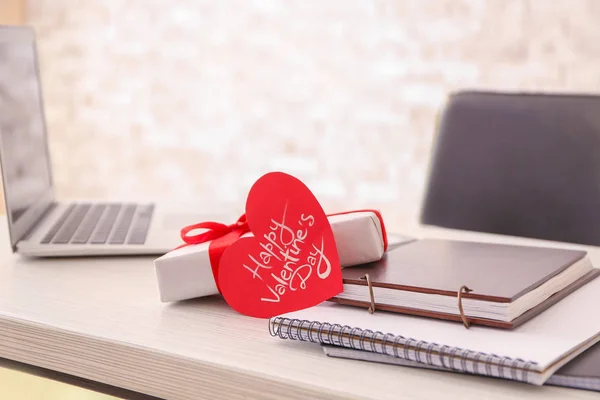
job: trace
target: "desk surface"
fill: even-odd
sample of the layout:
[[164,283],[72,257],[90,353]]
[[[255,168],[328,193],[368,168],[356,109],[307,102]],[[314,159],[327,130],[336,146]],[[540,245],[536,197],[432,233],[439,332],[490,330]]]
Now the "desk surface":
[[[422,370],[348,360],[327,358],[317,344],[275,339],[269,335],[267,321],[242,316],[229,309],[218,296],[172,304],[159,303],[152,257],[28,260],[10,253],[7,234],[2,228],[0,237],[0,357],[167,399],[232,398],[397,398],[400,393],[404,398],[489,399],[514,398],[597,398],[597,393],[554,387],[538,387],[483,377]],[[414,227],[402,233],[418,236],[447,237],[488,241],[533,242],[525,240],[429,228]],[[596,265],[600,265],[600,249],[588,248]],[[586,247],[558,244],[562,247]]]

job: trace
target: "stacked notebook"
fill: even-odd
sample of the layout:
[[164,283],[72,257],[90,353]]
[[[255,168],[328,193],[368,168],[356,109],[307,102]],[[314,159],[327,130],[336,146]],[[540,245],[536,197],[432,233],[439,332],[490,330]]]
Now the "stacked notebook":
[[[549,385],[596,391],[600,391],[600,342],[561,368],[545,382],[545,385]],[[451,372],[451,369],[443,367],[438,367],[424,363],[409,360],[393,356],[343,347],[330,345],[322,345],[324,352],[330,357],[350,359],[395,365],[417,368],[421,368]]]
[[[280,338],[309,341],[327,345],[326,352],[332,356],[411,365],[496,377],[541,385],[545,383],[557,372],[600,340],[600,313],[591,313],[588,308],[600,303],[600,270],[594,269],[586,253],[582,251],[428,239],[411,241],[389,251],[381,262],[344,269],[344,292],[333,299],[318,306],[272,318],[270,322],[271,334]],[[465,330],[463,316],[470,323]],[[375,308],[372,314],[366,311],[367,307]]]
[[463,320],[457,303],[459,288],[466,287],[461,296],[463,312],[469,323],[512,329],[537,315],[570,293],[597,276],[600,271],[593,268],[586,252],[582,251],[445,240],[423,239],[402,245],[388,252],[384,260],[359,267],[348,268],[343,271],[344,292],[331,300],[339,303],[368,308],[371,304],[371,295],[365,275],[369,275],[376,309],[407,314],[458,321]]

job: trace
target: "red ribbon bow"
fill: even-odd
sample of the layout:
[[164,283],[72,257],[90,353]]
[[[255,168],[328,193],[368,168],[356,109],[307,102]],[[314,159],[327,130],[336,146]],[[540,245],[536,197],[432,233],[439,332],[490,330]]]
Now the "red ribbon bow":
[[[181,238],[186,244],[179,247],[182,247],[188,245],[204,243],[204,242],[211,241],[235,231],[241,231],[240,236],[250,231],[250,230],[245,213],[235,223],[227,225],[217,222],[208,221],[184,227],[181,231]],[[194,235],[188,235],[192,230],[204,229],[207,231]]]
[[[208,253],[215,283],[220,293],[220,289],[218,279],[218,269],[220,258],[226,249],[244,234],[250,232],[250,230],[245,213],[235,223],[228,225],[216,222],[208,221],[195,224],[184,227],[181,231],[181,238],[186,243],[177,248],[209,242]],[[194,235],[189,235],[190,232],[199,229],[204,229],[204,232]]]

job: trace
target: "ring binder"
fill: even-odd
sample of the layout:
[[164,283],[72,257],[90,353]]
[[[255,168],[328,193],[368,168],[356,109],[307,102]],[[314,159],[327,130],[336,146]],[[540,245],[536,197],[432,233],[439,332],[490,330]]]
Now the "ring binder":
[[420,341],[415,339],[378,331],[365,330],[351,326],[280,317],[270,319],[269,330],[271,336],[286,339],[312,342],[337,346],[349,347],[354,349],[387,355],[449,369],[468,374],[474,374],[507,379],[529,383],[535,383],[530,373],[537,363],[517,358],[512,358],[468,350],[456,347],[443,346],[432,342]]
[[362,279],[366,280],[369,291],[370,297],[370,306],[368,309],[369,313],[372,314],[375,312],[375,303],[373,289],[371,283],[370,276],[367,272],[361,279]]
[[457,296],[458,300],[458,307],[460,315],[460,316],[466,329],[469,329],[470,325],[465,315],[462,304],[462,295],[463,293],[467,293],[472,291],[471,289],[464,285],[459,288]]

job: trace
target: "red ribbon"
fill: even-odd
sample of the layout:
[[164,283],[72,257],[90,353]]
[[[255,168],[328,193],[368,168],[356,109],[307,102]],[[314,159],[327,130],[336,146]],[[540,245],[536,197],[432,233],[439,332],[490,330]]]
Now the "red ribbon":
[[[181,231],[181,237],[185,244],[179,247],[187,246],[186,245],[198,244],[213,240],[235,231],[240,231],[246,233],[250,231],[245,214],[243,214],[234,224],[226,225],[221,223],[208,221],[184,227]],[[192,230],[205,229],[205,232],[195,235],[188,235]]]
[[[214,280],[218,290],[220,291],[218,280],[218,267],[220,259],[226,249],[244,234],[250,232],[245,213],[234,224],[226,225],[221,223],[208,221],[184,227],[181,231],[181,238],[186,243],[178,247],[179,248],[191,245],[199,244],[210,241],[208,250],[210,262]],[[198,229],[204,229],[207,231],[194,235],[189,235],[190,232]]]
[[[184,227],[181,231],[181,238],[186,243],[176,248],[208,242],[210,241],[208,250],[210,263],[217,288],[220,292],[218,281],[218,267],[220,259],[226,249],[243,235],[251,231],[244,213],[234,224],[226,225],[221,223],[209,221],[191,225]],[[384,245],[384,251],[387,251],[388,241],[385,225],[380,211],[369,209],[365,209],[336,213],[327,215],[328,217],[362,212],[371,212],[375,214],[379,220],[382,232]],[[204,229],[204,232],[194,235],[189,235],[190,232],[199,229]]]

